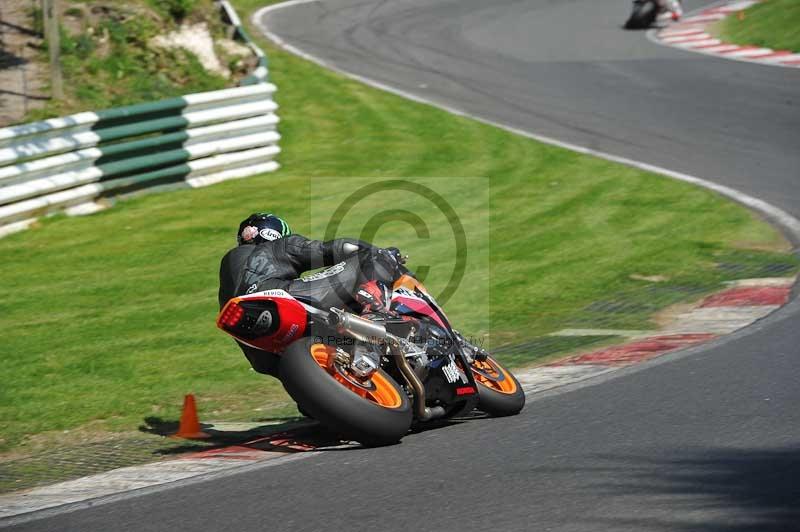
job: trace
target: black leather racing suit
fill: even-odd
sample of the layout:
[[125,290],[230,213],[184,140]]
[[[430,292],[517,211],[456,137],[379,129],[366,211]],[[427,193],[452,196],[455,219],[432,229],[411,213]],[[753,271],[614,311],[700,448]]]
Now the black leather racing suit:
[[[219,297],[220,309],[231,298],[242,295],[272,289],[282,289],[295,296],[310,297],[320,302],[323,308],[344,307],[352,301],[357,288],[364,282],[375,279],[391,284],[396,275],[396,264],[381,250],[367,243],[352,239],[338,239],[325,242],[311,240],[299,235],[290,236],[255,245],[240,245],[228,251],[221,261]],[[256,371],[276,376],[280,357],[239,343],[240,347]],[[326,266],[330,267],[305,279],[299,279],[303,272]],[[355,245],[359,250],[347,253]]]

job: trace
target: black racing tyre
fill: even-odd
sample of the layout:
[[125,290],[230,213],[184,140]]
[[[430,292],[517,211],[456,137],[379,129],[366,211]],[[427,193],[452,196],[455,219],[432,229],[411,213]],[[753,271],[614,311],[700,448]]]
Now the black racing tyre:
[[483,361],[476,360],[471,366],[472,373],[478,388],[479,399],[478,408],[492,416],[498,417],[516,415],[521,411],[525,404],[525,394],[520,384],[513,374],[491,357]]
[[650,27],[655,22],[658,12],[658,7],[654,1],[648,0],[636,2],[635,1],[632,12],[624,27],[627,29],[645,29]]
[[409,431],[413,416],[411,403],[405,391],[383,370],[379,370],[365,383],[357,380],[339,365],[328,361],[335,351],[335,347],[316,342],[311,338],[303,338],[290,345],[283,355],[280,365],[280,379],[284,387],[300,408],[327,428],[347,439],[354,440],[371,447],[396,443]]

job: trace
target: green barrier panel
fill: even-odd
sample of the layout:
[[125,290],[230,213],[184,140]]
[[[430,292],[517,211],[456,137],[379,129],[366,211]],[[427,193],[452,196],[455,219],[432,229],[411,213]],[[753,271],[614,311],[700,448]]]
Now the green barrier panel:
[[171,117],[133,123],[94,131],[100,138],[100,143],[157,132],[184,129],[189,125],[189,121],[183,116]]
[[102,151],[102,156],[95,160],[95,165],[100,166],[131,155],[144,150],[153,149],[162,149],[167,146],[174,144],[185,142],[189,137],[188,133],[184,130],[178,132],[154,136],[139,140],[108,145],[102,145],[97,147]]
[[99,118],[97,122],[92,126],[93,130],[119,125],[134,121],[147,120],[149,114],[151,118],[174,116],[179,116],[188,105],[186,100],[181,97],[175,97],[154,102],[150,102],[103,110],[95,112]]
[[96,165],[99,170],[103,173],[103,180],[107,176],[111,176],[128,173],[147,168],[155,168],[172,163],[181,163],[190,160],[190,153],[184,149],[180,148],[172,150],[149,154],[137,157],[127,158],[114,162]]

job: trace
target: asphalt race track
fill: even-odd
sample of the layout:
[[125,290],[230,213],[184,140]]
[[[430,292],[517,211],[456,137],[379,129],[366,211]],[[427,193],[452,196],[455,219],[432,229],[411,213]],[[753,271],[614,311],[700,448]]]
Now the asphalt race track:
[[[12,530],[107,531],[262,530],[474,530],[787,532],[800,529],[800,303],[796,300],[766,320],[710,346],[664,357],[602,380],[535,399],[516,417],[455,424],[407,437],[400,446],[376,449],[311,453],[290,462],[275,461],[244,473],[135,496],[19,525]],[[629,6],[622,0],[329,0],[299,5],[268,14],[268,27],[285,41],[340,68],[509,126],[697,176],[739,189],[800,217],[800,71],[713,58],[652,44],[643,33],[620,30]],[[687,11],[709,3],[686,1]]]
[[[344,70],[506,125],[723,183],[779,206],[800,218],[800,69],[786,69],[712,58],[649,43],[644,33],[620,30],[629,8],[625,0],[403,0],[324,0],[283,9],[267,15],[267,27],[287,42]],[[712,2],[685,2],[687,12]]]

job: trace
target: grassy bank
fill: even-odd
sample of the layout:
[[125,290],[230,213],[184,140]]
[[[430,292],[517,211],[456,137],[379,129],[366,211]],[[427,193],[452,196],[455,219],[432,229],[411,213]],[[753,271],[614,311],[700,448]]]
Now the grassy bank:
[[796,0],[767,0],[743,11],[740,16],[733,15],[726,18],[715,26],[714,31],[723,41],[746,45],[766,47],[778,50],[788,50],[800,53],[800,3]]
[[[375,179],[414,176],[433,187],[439,186],[463,222],[470,246],[469,276],[447,304],[451,320],[468,333],[486,335],[494,346],[532,340],[560,328],[603,321],[603,327],[651,328],[650,313],[664,306],[698,297],[729,279],[791,273],[798,265],[775,230],[740,207],[709,192],[648,173],[552,147],[366,87],[278,50],[262,41],[270,56],[271,79],[278,85],[283,153],[279,172],[194,190],[142,197],[118,203],[113,209],[83,218],[48,218],[32,229],[0,240],[0,307],[4,381],[0,391],[0,450],[19,448],[26,435],[38,435],[30,441],[69,440],[68,429],[80,438],[106,430],[134,430],[146,416],[177,419],[183,393],[196,392],[204,419],[253,420],[292,410],[279,383],[251,372],[235,345],[215,328],[218,259],[234,242],[235,225],[250,212],[267,209],[282,213],[299,233],[321,238],[320,218],[328,218],[348,193]],[[431,237],[422,239],[401,221],[381,228],[375,238],[380,245],[397,244],[412,255],[412,266],[433,265],[428,284],[435,292],[445,286],[453,251],[440,245],[448,227],[432,218],[427,221]],[[341,233],[358,230],[364,219],[387,208],[398,194],[362,207],[361,218],[348,219]],[[602,312],[592,305],[599,301],[625,301],[620,312]],[[553,354],[546,349],[513,358],[520,365]],[[245,20],[256,1],[236,1]],[[463,176],[477,179],[426,179],[440,176]]]
[[[65,96],[62,100],[48,100],[43,107],[31,110],[25,120],[36,120],[88,110],[95,110],[161,99],[189,93],[219,89],[235,85],[238,78],[247,74],[253,62],[230,54],[219,43],[226,39],[226,30],[220,16],[219,8],[210,0],[137,0],[111,3],[97,0],[66,0],[60,3],[60,47]],[[153,40],[177,31],[182,27],[203,25],[216,42],[215,52],[225,68],[229,69],[231,76],[205,69],[195,54],[183,48],[158,46]],[[37,9],[32,12],[35,30],[42,32],[42,12]],[[39,57],[42,64],[47,64],[47,51],[43,50]]]

